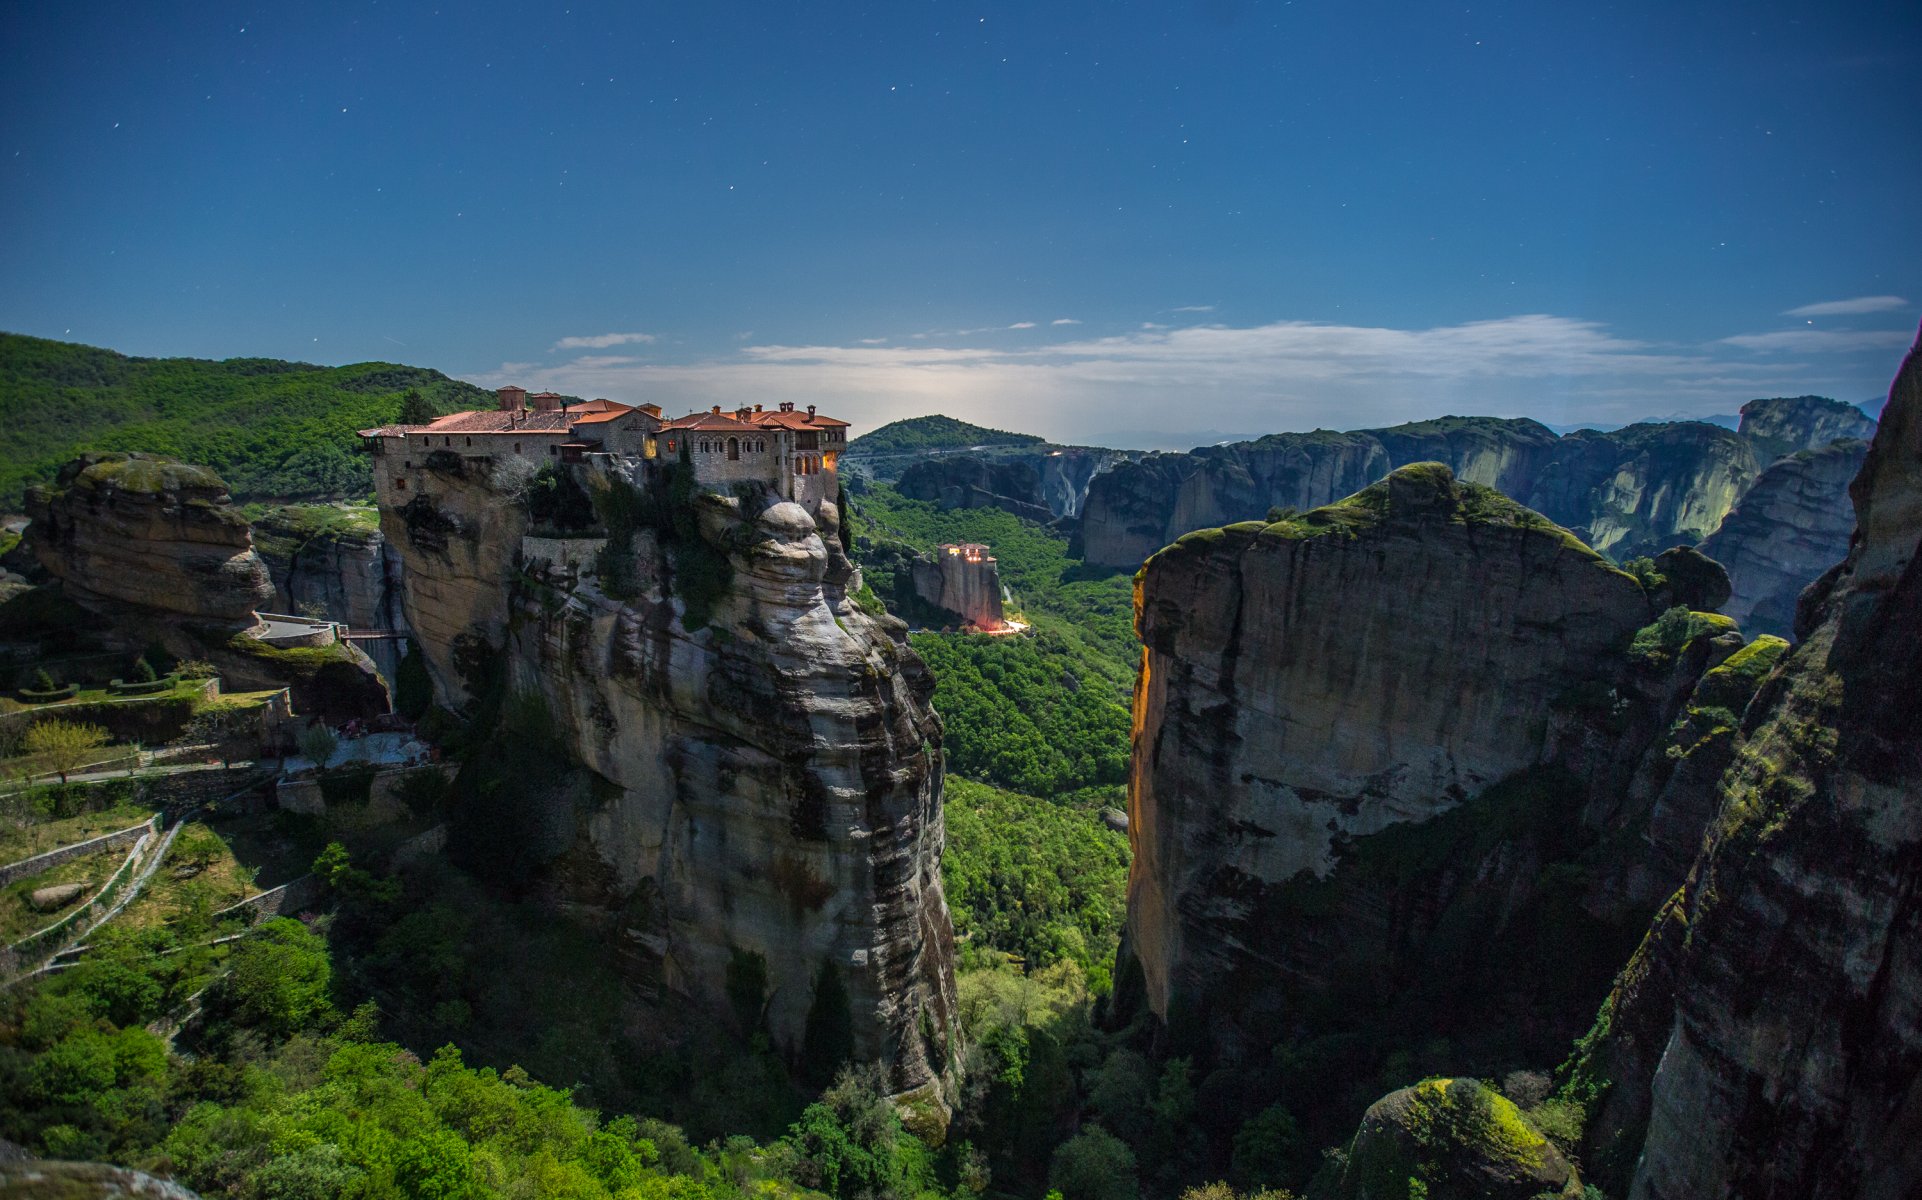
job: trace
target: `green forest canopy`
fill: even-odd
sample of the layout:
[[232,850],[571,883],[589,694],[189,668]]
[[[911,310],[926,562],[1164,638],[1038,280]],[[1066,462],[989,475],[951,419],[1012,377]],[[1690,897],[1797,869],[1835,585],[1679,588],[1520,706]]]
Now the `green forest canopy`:
[[1026,445],[1042,443],[1045,439],[1035,435],[991,429],[937,414],[892,422],[854,439],[849,445],[849,455],[856,457],[966,448],[985,445]]
[[0,332],[0,509],[18,510],[26,485],[50,480],[58,466],[84,450],[141,450],[211,467],[226,480],[239,500],[365,497],[372,477],[355,441],[355,430],[394,421],[406,389],[418,389],[440,413],[494,405],[493,394],[430,369],[378,362],[331,367],[269,359],[133,358],[105,349]]

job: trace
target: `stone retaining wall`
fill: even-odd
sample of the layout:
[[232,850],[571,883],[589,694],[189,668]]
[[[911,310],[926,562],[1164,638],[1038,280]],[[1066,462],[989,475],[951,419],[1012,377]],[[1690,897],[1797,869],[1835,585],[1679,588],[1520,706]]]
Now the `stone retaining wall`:
[[323,896],[326,890],[325,881],[318,876],[309,874],[241,901],[214,914],[214,920],[250,913],[250,922],[256,924],[276,916],[289,915],[308,907]]
[[128,828],[62,847],[0,867],[0,886],[38,874],[61,864],[96,852],[134,843],[158,827],[161,815],[156,813],[146,821]]

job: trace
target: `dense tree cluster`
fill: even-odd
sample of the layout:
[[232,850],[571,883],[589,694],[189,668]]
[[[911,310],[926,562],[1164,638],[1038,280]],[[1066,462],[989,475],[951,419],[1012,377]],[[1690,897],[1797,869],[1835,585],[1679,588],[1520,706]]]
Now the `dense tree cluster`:
[[359,497],[371,490],[371,472],[357,445],[355,430],[396,421],[408,390],[418,392],[412,414],[492,406],[493,395],[430,370],[384,363],[366,363],[334,368],[266,359],[136,359],[92,347],[0,333],[0,506],[16,510],[26,485],[51,479],[57,467],[82,450],[140,450],[211,467],[230,485],[237,499]]

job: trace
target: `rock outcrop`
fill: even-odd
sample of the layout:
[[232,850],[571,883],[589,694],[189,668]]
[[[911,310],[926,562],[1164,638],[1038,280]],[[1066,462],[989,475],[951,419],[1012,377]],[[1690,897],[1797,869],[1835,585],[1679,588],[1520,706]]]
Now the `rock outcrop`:
[[1715,791],[1717,813],[1686,883],[1660,912],[1570,1068],[1566,1090],[1589,1109],[1583,1160],[1597,1166],[1606,1186],[1641,1200],[1715,1196],[1891,1199],[1915,1195],[1922,1173],[1922,858],[1922,716],[1916,698],[1922,652],[1922,350],[1910,351],[1852,492],[1857,521],[1848,557],[1805,594],[1796,626],[1801,638],[1747,709],[1741,743]]
[[1437,1078],[1395,1091],[1369,1107],[1333,1178],[1310,1193],[1310,1200],[1383,1200],[1420,1195],[1429,1200],[1540,1200],[1544,1197],[1582,1198],[1581,1179],[1559,1150],[1504,1097],[1472,1079]]
[[[253,522],[253,540],[274,584],[273,611],[318,615],[359,630],[405,632],[401,560],[378,527],[378,516],[366,510],[324,506],[290,506],[271,510]],[[362,647],[390,685],[394,682],[404,642],[396,638],[364,642]]]
[[924,602],[953,615],[956,623],[990,631],[1002,629],[1005,623],[997,560],[990,555],[985,544],[940,545],[933,557],[918,556],[913,560],[912,573],[916,594]]
[[378,468],[384,530],[405,561],[407,614],[445,705],[465,705],[473,721],[501,721],[499,735],[459,779],[450,848],[486,870],[541,887],[605,929],[643,987],[662,987],[767,1034],[801,1068],[813,1073],[844,1055],[882,1064],[894,1088],[942,1103],[957,1038],[951,930],[938,869],[942,842],[940,722],[927,704],[933,685],[896,622],[864,612],[849,600],[859,585],[833,503],[811,512],[752,492],[726,497],[689,490],[672,468],[658,478],[638,467],[571,468],[570,484],[590,491],[603,524],[576,540],[521,538],[527,523],[510,485],[483,457],[446,456],[413,473],[405,494]]
[[1350,494],[1397,467],[1420,461],[1442,461],[1458,478],[1512,495],[1617,558],[1651,554],[1678,543],[1694,543],[1714,530],[1760,469],[1749,441],[1731,430],[1699,421],[1644,424],[1604,433],[1582,429],[1562,438],[1536,421],[1521,419],[1448,417],[1384,429],[1272,435],[1258,441],[1161,456],[1119,466],[1091,482],[1078,540],[1087,562],[1108,566],[1132,566],[1187,531],[1261,517],[1275,507],[1308,509]]
[[1201,449],[1189,454],[1158,454],[1117,466],[1090,483],[1076,540],[1077,548],[1091,565],[1132,567],[1188,531],[1263,516],[1276,507],[1308,510],[1353,493],[1382,477],[1391,467],[1387,450],[1371,435],[1321,431],[1271,435],[1254,442]]
[[39,563],[64,585],[67,595],[88,606],[117,605],[240,630],[255,624],[255,610],[266,605],[274,593],[267,568],[252,546],[247,520],[231,507],[226,485],[213,471],[151,454],[86,454],[62,467],[53,486],[30,489],[28,540]]
[[1868,440],[1875,435],[1877,422],[1855,405],[1817,396],[1752,400],[1742,407],[1739,431],[1753,442],[1764,463],[1799,451],[1819,449],[1838,439]]
[[1348,954],[1360,975],[1389,970],[1390,947],[1411,937],[1381,908],[1359,904],[1353,920],[1306,912],[1299,889],[1326,880],[1352,893],[1346,864],[1387,830],[1430,822],[1530,769],[1576,756],[1584,735],[1580,711],[1628,704],[1612,690],[1630,638],[1653,616],[1646,590],[1560,528],[1485,488],[1460,482],[1441,464],[1414,464],[1336,505],[1270,524],[1254,522],[1189,535],[1150,560],[1137,585],[1137,624],[1146,649],[1137,690],[1129,817],[1133,849],[1125,955],[1138,962],[1149,1007],[1189,1028],[1204,1013],[1213,1050],[1237,1055],[1261,1048],[1290,1013],[1290,990],[1314,991]]
[[1846,555],[1854,521],[1846,492],[1868,452],[1867,442],[1845,438],[1816,449],[1793,452],[1767,467],[1699,550],[1725,565],[1733,586],[1733,596],[1724,611],[1749,631],[1787,636],[1793,628],[1796,600],[1803,590]]
[[1055,517],[1041,495],[1040,478],[1027,462],[989,461],[967,455],[952,455],[924,460],[910,465],[902,473],[895,487],[906,498],[934,502],[951,509],[995,507],[1021,517],[1043,523]]
[[[1137,625],[1146,649],[1137,689],[1129,806],[1129,909],[1116,985],[1117,1014],[1143,1005],[1161,1019],[1169,1052],[1243,1071],[1279,1046],[1341,1045],[1342,1078],[1297,1119],[1350,1122],[1374,1095],[1359,1094],[1392,1057],[1444,1046],[1430,1068],[1480,1075],[1559,1061],[1699,843],[1703,814],[1667,788],[1687,763],[1708,764],[1756,680],[1748,662],[1733,680],[1715,675],[1744,645],[1728,618],[1683,607],[1727,596],[1721,569],[1688,549],[1671,552],[1643,577],[1626,575],[1563,528],[1438,464],[1412,464],[1338,503],[1297,516],[1191,533],[1149,560],[1137,581]],[[1329,1141],[1354,1128],[1317,1128]]]

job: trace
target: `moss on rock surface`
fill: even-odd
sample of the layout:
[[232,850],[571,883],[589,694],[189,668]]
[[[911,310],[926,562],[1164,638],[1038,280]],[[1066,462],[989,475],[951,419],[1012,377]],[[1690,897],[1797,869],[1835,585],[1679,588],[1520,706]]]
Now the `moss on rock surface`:
[[1581,1197],[1582,1191],[1576,1172],[1551,1142],[1507,1099],[1473,1079],[1436,1078],[1391,1093],[1369,1108],[1342,1164],[1310,1194],[1317,1200],[1532,1200],[1545,1196]]

